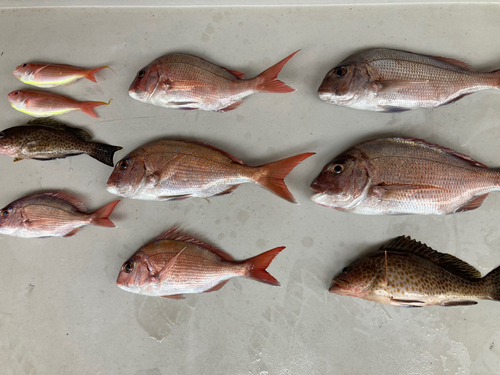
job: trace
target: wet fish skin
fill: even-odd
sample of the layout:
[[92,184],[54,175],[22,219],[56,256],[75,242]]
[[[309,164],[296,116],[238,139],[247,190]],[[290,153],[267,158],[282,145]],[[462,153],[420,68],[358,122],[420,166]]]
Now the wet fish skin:
[[242,183],[253,182],[258,184],[277,195],[291,202],[296,203],[294,198],[285,185],[283,179],[300,162],[314,153],[305,153],[257,167],[250,167],[240,160],[222,150],[215,147],[201,142],[165,139],[146,144],[133,151],[116,164],[115,168],[107,183],[109,192],[126,198],[150,200],[176,200],[194,197],[205,198],[230,193]]
[[82,226],[91,225],[109,227],[116,227],[108,218],[119,200],[112,202],[92,213],[87,213],[84,203],[64,192],[51,193],[47,192],[31,195],[21,198],[9,204],[0,211],[0,234],[4,234],[14,236],[26,238],[49,237],[68,237],[72,236],[78,232]]
[[108,103],[104,102],[80,102],[67,97],[47,92],[33,91],[16,90],[8,93],[8,98],[13,108],[19,111],[35,117],[49,117],[54,115],[58,115],[77,110],[84,112],[94,118],[98,118],[97,114],[94,112],[94,108],[99,106],[111,104],[111,99]]
[[35,86],[47,88],[70,84],[71,83],[82,78],[85,78],[93,82],[97,82],[94,74],[105,68],[111,69],[109,66],[103,66],[92,69],[86,69],[70,65],[56,64],[26,63],[19,65],[13,73],[13,75],[24,83]]
[[410,307],[418,307],[435,305],[444,306],[463,306],[477,304],[476,300],[491,300],[500,301],[500,266],[483,277],[479,271],[465,262],[449,254],[440,253],[421,243],[405,236],[400,236],[372,252],[356,260],[333,279],[330,292],[343,296],[356,297],[375,302],[397,306]]
[[500,172],[493,170],[465,155],[450,149],[415,138],[393,137],[366,141],[352,147],[339,155],[326,165],[310,187],[318,193],[310,197],[315,203],[342,211],[368,215],[383,214],[436,214],[441,215],[478,209],[490,192],[500,190]]
[[55,120],[43,118],[33,120],[22,126],[11,127],[0,132],[0,154],[15,158],[14,161],[18,161],[26,159],[49,160],[82,154],[86,154],[107,165],[113,166],[113,157],[115,152],[122,149],[122,147],[103,144],[91,141],[92,136],[84,130],[68,126]]
[[377,48],[351,55],[337,66],[328,72],[318,90],[318,94],[321,99],[329,103],[364,110],[388,112],[398,112],[420,108],[433,108],[452,103],[467,95],[483,90],[500,88],[500,70],[486,73],[477,72],[467,64],[453,59],[417,54],[400,50]]
[[279,286],[279,282],[265,270],[272,261],[285,247],[280,247],[270,250],[255,257],[241,261],[235,261],[231,256],[212,246],[206,244],[180,231],[177,226],[163,233],[154,241],[142,247],[128,260],[123,264],[117,279],[117,286],[126,291],[145,295],[177,299],[184,299],[184,294],[213,292],[220,289],[233,277],[244,277],[272,285]]
[[169,54],[156,59],[147,66],[139,71],[129,89],[129,96],[139,101],[163,107],[190,110],[196,109],[209,111],[222,112],[233,110],[242,104],[242,99],[256,92],[286,93],[296,91],[275,78],[283,67],[298,51],[296,51],[256,77],[251,79],[243,79],[243,73],[218,66],[196,56],[182,53]]

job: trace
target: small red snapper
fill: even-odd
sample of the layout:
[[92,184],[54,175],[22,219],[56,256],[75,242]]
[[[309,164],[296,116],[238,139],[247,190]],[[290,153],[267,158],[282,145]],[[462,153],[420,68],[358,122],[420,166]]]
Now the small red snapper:
[[142,247],[128,260],[123,264],[117,279],[117,285],[122,289],[129,292],[152,296],[180,299],[184,298],[183,294],[212,292],[220,289],[233,277],[244,277],[279,287],[280,283],[265,270],[272,261],[285,247],[278,247],[246,260],[236,262],[233,257],[214,247],[206,244],[186,234],[181,233],[177,228],[172,228],[166,232],[162,234],[153,242]]
[[13,75],[24,83],[35,86],[49,88],[68,84],[80,79],[85,78],[93,82],[97,82],[94,74],[105,68],[112,69],[107,66],[103,66],[92,69],[85,69],[78,67],[69,65],[49,64],[25,63],[18,66],[13,73]]
[[35,117],[47,117],[61,114],[77,110],[81,111],[95,118],[99,118],[95,112],[93,108],[104,105],[110,105],[111,99],[108,103],[104,102],[80,102],[64,96],[46,92],[31,91],[15,90],[8,94],[8,99],[10,102],[12,107],[19,111]]
[[67,237],[72,236],[78,232],[82,226],[91,225],[110,227],[116,227],[108,218],[119,200],[112,202],[92,213],[88,213],[84,203],[73,197],[63,192],[56,193],[40,193],[27,196],[13,202],[0,210],[0,234],[5,234],[14,236],[27,238],[44,237]]
[[410,307],[418,307],[434,305],[447,306],[461,306],[477,304],[476,300],[489,300],[500,301],[500,266],[483,277],[479,271],[467,263],[449,254],[440,253],[421,243],[404,236],[400,236],[380,248],[356,260],[333,279],[330,292],[343,296],[356,297],[375,302],[397,306]]
[[252,182],[260,185],[273,193],[290,202],[297,203],[285,184],[284,179],[296,165],[315,153],[305,153],[267,164],[255,167],[248,166],[242,161],[224,151],[212,146],[201,142],[163,139],[146,144],[133,151],[116,164],[115,168],[107,182],[107,190],[111,193],[128,198],[150,200],[176,200],[194,197],[206,198],[230,193],[243,183]]
[[242,99],[254,93],[259,92],[286,93],[296,91],[277,79],[276,78],[282,68],[298,51],[296,51],[256,77],[251,79],[243,79],[243,73],[218,66],[198,57],[192,55],[179,53],[171,54],[160,57],[138,72],[129,89],[129,94],[133,99],[163,107],[189,110],[198,109],[219,112],[226,112],[234,109],[243,103]]
[[318,90],[318,94],[321,99],[329,103],[364,110],[391,112],[399,112],[419,108],[432,108],[452,103],[470,94],[483,90],[500,88],[500,70],[489,72],[478,72],[465,63],[454,59],[419,54],[398,50],[378,48],[361,52],[350,56],[328,72]]

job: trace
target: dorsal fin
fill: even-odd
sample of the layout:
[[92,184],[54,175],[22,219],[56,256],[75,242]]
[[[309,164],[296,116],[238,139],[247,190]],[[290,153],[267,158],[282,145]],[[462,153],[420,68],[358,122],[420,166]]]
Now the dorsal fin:
[[226,151],[220,149],[216,147],[203,142],[198,141],[184,140],[182,141],[184,142],[199,145],[212,149],[219,152],[225,156],[238,163],[244,165],[246,165],[243,161],[226,152]]
[[424,55],[424,56],[442,61],[448,63],[465,70],[473,72],[477,71],[473,68],[468,64],[459,60],[437,56],[428,55]]
[[41,195],[46,195],[51,196],[55,198],[61,199],[71,204],[77,211],[82,212],[87,212],[87,209],[84,203],[76,198],[75,198],[64,192],[58,192],[54,193],[41,193]]
[[434,250],[426,245],[407,236],[401,236],[392,240],[379,249],[382,250],[413,253],[439,266],[456,275],[469,279],[481,279],[481,273],[476,268],[452,255],[438,252]]
[[42,126],[62,131],[65,131],[74,135],[84,141],[89,141],[93,138],[89,133],[82,129],[71,127],[57,120],[50,118],[38,118],[28,122],[26,125],[29,126],[31,125]]
[[157,237],[156,240],[169,240],[189,243],[197,245],[202,247],[212,252],[217,255],[224,260],[229,261],[234,261],[234,258],[230,255],[214,247],[196,239],[191,236],[187,234],[182,233],[179,227],[173,227],[168,230]]
[[456,157],[464,161],[473,166],[484,168],[488,168],[487,166],[473,159],[469,156],[451,149],[441,146],[437,144],[431,143],[421,139],[409,137],[394,137],[394,139],[400,139],[407,140],[424,145],[430,147],[438,149]]

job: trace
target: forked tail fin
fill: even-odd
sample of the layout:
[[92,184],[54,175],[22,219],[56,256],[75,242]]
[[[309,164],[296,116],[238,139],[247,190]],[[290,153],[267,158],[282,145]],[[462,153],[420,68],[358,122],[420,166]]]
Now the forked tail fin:
[[285,247],[278,247],[271,250],[265,252],[254,257],[248,259],[242,262],[247,266],[247,273],[245,277],[261,282],[276,286],[282,285],[270,274],[266,270],[272,261]]
[[110,203],[94,212],[90,214],[92,217],[91,223],[92,225],[108,227],[115,227],[116,225],[108,218],[111,214],[116,205],[121,201],[117,200]]
[[107,68],[113,71],[109,66],[103,66],[101,67],[100,67],[86,71],[85,75],[85,79],[86,78],[93,82],[97,83],[97,81],[95,77],[95,73],[105,68]]
[[301,50],[298,50],[265,71],[261,73],[261,74],[254,78],[258,83],[256,89],[261,92],[286,93],[295,91],[295,89],[291,88],[281,81],[276,79],[278,75],[284,66],[296,53]]
[[114,166],[113,159],[115,152],[122,149],[122,147],[98,143],[94,143],[93,151],[89,153],[89,157],[90,156],[99,161],[107,165],[112,167]]
[[490,272],[483,278],[483,282],[485,283],[487,290],[487,294],[489,298],[493,300],[500,301],[500,266]]
[[110,104],[112,100],[110,98],[110,101],[106,103],[107,102],[82,102],[80,105],[80,110],[94,118],[98,118],[97,114],[95,113],[94,108],[97,107]]
[[284,179],[291,171],[294,167],[307,158],[315,154],[316,153],[305,153],[294,156],[257,167],[261,171],[260,176],[256,182],[263,187],[284,199],[290,202],[297,204],[297,202],[284,183]]

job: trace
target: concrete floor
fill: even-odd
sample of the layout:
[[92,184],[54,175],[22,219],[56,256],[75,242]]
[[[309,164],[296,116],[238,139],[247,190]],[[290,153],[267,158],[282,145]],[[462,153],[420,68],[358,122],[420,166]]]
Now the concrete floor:
[[[500,69],[500,5],[421,5],[243,8],[172,8],[4,9],[0,11],[0,74],[3,93],[28,88],[11,75],[16,66],[27,61],[66,63],[88,67],[108,65],[115,70],[98,72],[98,84],[86,81],[50,90],[83,100],[114,100],[110,106],[98,108],[99,120],[78,112],[59,116],[60,121],[89,130],[97,140],[124,147],[115,161],[143,143],[165,136],[205,141],[225,150],[253,166],[310,150],[318,153],[298,166],[287,179],[287,185],[302,205],[291,205],[255,185],[243,185],[230,195],[207,200],[193,199],[177,202],[121,201],[111,218],[119,228],[86,227],[72,238],[28,239],[0,236],[2,267],[0,274],[0,361],[3,374],[106,374],[159,375],[190,374],[500,374],[500,303],[484,302],[472,307],[405,309],[329,294],[330,278],[358,256],[403,233],[473,264],[484,274],[500,264],[500,194],[492,194],[478,211],[444,217],[370,217],[336,212],[311,203],[309,185],[326,162],[351,145],[370,138],[393,135],[418,137],[455,149],[493,167],[500,167],[500,96],[497,92],[477,93],[443,108],[395,114],[371,113],[333,106],[320,101],[315,93],[326,72],[350,53],[368,47],[392,47],[464,60],[480,70]],[[181,301],[135,295],[121,290],[114,284],[121,264],[143,245],[174,224],[241,260],[280,245],[287,246],[268,269],[284,285],[280,288],[237,278],[216,293],[189,296]],[[196,111],[179,111],[150,106],[128,98],[127,89],[137,71],[160,55],[175,51],[189,52],[253,77],[297,49],[303,49],[285,67],[279,78],[298,90],[290,95],[255,94],[236,110],[225,114]],[[24,161],[15,164],[9,157],[0,157],[2,190],[0,206],[33,192],[64,190],[84,201],[91,211],[115,199],[104,188],[112,169],[84,155],[50,162]],[[26,123],[31,118],[11,108],[6,98],[0,102],[4,128]]]

